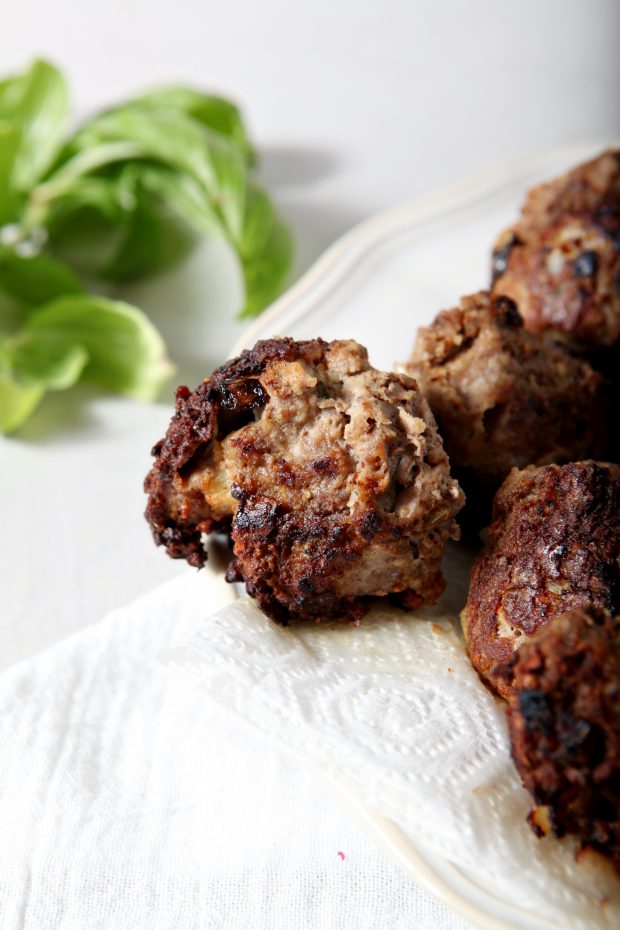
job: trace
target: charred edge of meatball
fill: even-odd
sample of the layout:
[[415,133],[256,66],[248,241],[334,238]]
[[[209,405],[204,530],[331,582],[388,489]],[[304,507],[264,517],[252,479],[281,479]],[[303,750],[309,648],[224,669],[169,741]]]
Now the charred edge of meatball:
[[620,467],[609,463],[580,462],[559,466],[531,467],[511,473],[496,496],[487,542],[472,569],[468,600],[461,617],[468,650],[473,664],[487,685],[507,699],[512,691],[511,682],[498,670],[507,662],[524,637],[529,637],[559,613],[592,606],[616,613],[620,611]]
[[[620,150],[607,150],[589,161],[577,166],[559,177],[535,186],[528,191],[517,223],[499,236],[495,251],[498,261],[498,267],[493,269],[497,276],[505,271],[513,248],[521,246],[531,239],[536,239],[552,225],[565,222],[567,218],[587,220],[607,237],[616,249],[620,251]],[[592,273],[592,260],[587,258],[582,261],[582,271],[586,274]]]
[[576,460],[602,454],[606,439],[606,391],[603,379],[585,360],[575,358],[560,341],[525,331],[515,303],[506,296],[494,296],[484,291],[463,298],[458,307],[440,313],[429,327],[421,328],[407,370],[418,380],[436,419],[455,476],[466,492],[467,502],[459,521],[468,536],[490,521],[493,495],[513,467]]
[[529,815],[530,824],[539,836],[552,831],[556,836],[573,835],[579,838],[582,848],[592,847],[611,859],[620,873],[620,617],[612,618],[607,612],[591,609],[558,615],[539,633],[520,647],[506,670],[508,678],[514,680],[514,693],[510,700],[508,717],[513,759],[525,787],[532,795],[537,806]]
[[[354,621],[366,614],[370,601],[370,597],[338,597],[336,593],[338,568],[358,559],[367,543],[368,533],[362,521],[368,514],[363,515],[360,527],[340,514],[320,515],[311,513],[297,514],[286,510],[275,501],[252,495],[235,486],[233,493],[239,504],[234,524],[234,559],[227,573],[228,581],[244,581],[249,595],[257,599],[262,609],[275,621],[285,626],[293,619],[313,619],[336,617],[341,621]],[[296,564],[290,553],[294,544],[310,543],[312,547],[312,565]],[[286,559],[292,562],[285,572],[279,572],[278,567]]]
[[146,514],[156,544],[164,546],[169,557],[186,559],[189,564],[200,567],[206,562],[206,555],[200,539],[203,533],[230,531],[230,520],[214,521],[208,514],[203,496],[197,491],[187,492],[181,505],[172,505],[174,479],[191,472],[214,439],[221,439],[252,420],[256,411],[265,406],[269,398],[258,377],[271,362],[302,358],[316,364],[324,358],[328,343],[321,339],[296,342],[290,337],[260,341],[251,349],[221,366],[193,392],[184,386],[178,388],[176,395],[176,410],[165,436],[152,450],[155,462],[145,481],[145,490],[148,495]]
[[[234,485],[232,493],[239,504],[233,527],[235,557],[227,572],[227,581],[244,581],[249,594],[256,599],[265,613],[284,627],[292,620],[309,620],[318,622],[322,619],[337,618],[339,622],[357,621],[367,612],[373,600],[373,595],[340,596],[338,592],[339,578],[364,555],[371,540],[380,545],[401,537],[402,530],[375,511],[365,511],[352,518],[346,514],[293,513],[269,498],[254,495]],[[424,593],[407,589],[389,595],[391,603],[408,610],[418,609],[423,603],[435,603],[446,588],[438,559],[435,569],[424,576]],[[457,537],[455,524],[447,535]],[[284,562],[287,566],[287,572],[277,571]],[[312,554],[309,559],[306,544],[310,544]],[[298,544],[302,552],[296,556],[294,550]]]
[[539,331],[550,329],[560,331],[577,346],[617,345],[620,337],[620,151],[608,151],[556,179],[532,188],[527,195],[521,214],[515,225],[502,233],[494,246],[491,262],[491,286],[494,292],[507,294],[516,300],[528,328]]

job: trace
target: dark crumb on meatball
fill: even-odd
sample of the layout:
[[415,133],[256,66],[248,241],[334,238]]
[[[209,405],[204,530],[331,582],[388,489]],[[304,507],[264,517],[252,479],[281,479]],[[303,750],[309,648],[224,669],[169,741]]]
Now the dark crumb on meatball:
[[457,308],[441,312],[430,326],[419,330],[407,371],[417,379],[432,409],[453,470],[466,493],[467,505],[461,516],[477,527],[489,522],[492,496],[513,467],[571,461],[600,456],[606,439],[604,385],[602,377],[585,361],[575,358],[561,342],[525,331],[515,304],[509,299],[482,292],[463,298]]
[[165,438],[154,447],[155,463],[144,484],[148,495],[147,515],[157,544],[164,545],[170,555],[200,567],[206,559],[202,534],[223,530],[231,536],[234,558],[228,573],[229,580],[243,580],[266,614],[283,624],[294,619],[356,619],[367,610],[369,597],[395,595],[409,608],[436,601],[446,587],[439,567],[446,539],[459,537],[454,517],[464,502],[459,486],[450,476],[448,462],[430,410],[413,379],[377,371],[369,365],[366,350],[353,341],[340,341],[275,339],[263,342],[220,368],[193,392],[181,387],[177,393],[177,409]]
[[513,688],[508,714],[513,757],[525,787],[533,796],[536,806],[528,818],[539,836],[552,831],[556,836],[575,835],[583,848],[593,848],[611,859],[616,870],[620,873],[620,619],[594,608],[558,615],[535,636],[521,645],[506,671]]
[[538,332],[548,329],[558,330],[575,343],[590,347],[617,346],[620,342],[620,150],[605,152],[590,162],[581,165],[561,177],[532,189],[527,196],[521,216],[515,225],[500,236],[492,255],[492,288],[494,294],[507,295],[516,301],[527,328]]
[[552,465],[512,472],[496,495],[487,542],[472,570],[469,596],[461,617],[468,650],[473,664],[485,682],[502,696],[508,698],[513,690],[511,680],[497,668],[508,661],[516,648],[559,613],[591,606],[620,613],[620,467],[607,463],[579,462],[562,466]]

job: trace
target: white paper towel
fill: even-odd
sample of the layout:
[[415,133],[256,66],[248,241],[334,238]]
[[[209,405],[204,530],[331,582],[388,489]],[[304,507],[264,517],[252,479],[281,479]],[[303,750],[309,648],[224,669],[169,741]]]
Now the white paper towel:
[[445,570],[452,583],[442,604],[410,614],[389,607],[376,609],[357,626],[333,624],[300,625],[282,630],[265,618],[247,598],[211,617],[191,641],[168,652],[167,659],[195,677],[206,694],[247,722],[274,745],[320,767],[342,785],[392,819],[424,845],[470,873],[478,885],[532,915],[525,925],[589,930],[620,927],[620,881],[594,855],[576,864],[573,841],[537,840],[524,819],[531,804],[511,761],[503,704],[491,696],[474,673],[452,621],[462,600],[465,567],[462,552],[452,549]]
[[100,623],[0,676],[0,927],[4,930],[397,930],[466,930],[466,922],[438,904],[396,868],[291,759],[270,749],[165,669],[157,657],[165,644],[203,632],[202,646],[222,628],[205,617],[229,599],[232,590],[209,571],[188,574],[155,591]]

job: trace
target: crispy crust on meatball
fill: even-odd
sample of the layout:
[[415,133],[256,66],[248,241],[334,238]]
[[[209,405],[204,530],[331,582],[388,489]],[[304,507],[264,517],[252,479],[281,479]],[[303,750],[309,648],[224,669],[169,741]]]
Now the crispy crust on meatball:
[[606,151],[592,161],[581,165],[556,180],[535,187],[528,194],[520,217],[516,224],[501,235],[494,248],[492,262],[492,293],[507,295],[516,301],[527,328],[539,332],[549,328],[563,332],[571,341],[588,346],[617,346],[620,342],[620,151]]
[[540,632],[520,646],[506,672],[515,689],[510,699],[508,716],[513,758],[526,789],[532,794],[537,806],[530,814],[530,823],[539,835],[551,832],[558,836],[573,835],[579,838],[582,848],[594,848],[611,859],[616,869],[620,873],[620,618],[591,608],[558,615]]
[[505,698],[512,693],[512,683],[498,667],[505,664],[522,641],[536,632],[559,613],[590,606],[620,612],[620,467],[607,463],[579,462],[562,466],[552,465],[511,472],[496,496],[487,542],[472,570],[469,596],[461,617],[468,650],[473,664],[485,682]]
[[365,349],[352,341],[339,341],[276,339],[259,343],[219,369],[193,393],[182,387],[177,394],[177,409],[166,436],[153,450],[156,460],[145,485],[149,497],[147,515],[157,543],[166,546],[168,554],[201,566],[206,559],[201,535],[218,529],[230,533],[235,557],[228,578],[245,580],[248,591],[272,618],[285,624],[290,619],[354,619],[366,612],[368,597],[395,594],[410,608],[437,600],[445,587],[439,566],[446,539],[459,537],[454,517],[464,502],[461,490],[450,476],[448,462],[431,413],[414,380],[405,376],[379,372],[369,365]]
[[430,326],[419,330],[407,371],[417,379],[435,416],[452,468],[466,492],[469,512],[472,505],[487,503],[512,468],[597,457],[605,445],[605,408],[602,377],[584,361],[574,358],[563,344],[525,331],[515,304],[509,299],[482,292],[463,298],[457,308],[441,312]]
[[[220,367],[193,392],[184,386],[178,388],[176,394],[176,410],[165,437],[152,448],[156,462],[144,482],[148,497],[146,515],[157,545],[164,545],[170,558],[185,558],[191,565],[202,567],[207,558],[201,542],[201,534],[219,530],[226,531],[230,525],[230,517],[224,514],[216,518],[199,489],[187,488],[184,478],[193,472],[208,453],[213,442],[238,429],[254,418],[254,412],[266,404],[268,398],[257,377],[272,362],[292,358],[296,351],[292,340],[271,340],[258,343],[252,352],[244,352],[241,357]],[[320,358],[321,346],[310,342],[299,344],[299,353]]]

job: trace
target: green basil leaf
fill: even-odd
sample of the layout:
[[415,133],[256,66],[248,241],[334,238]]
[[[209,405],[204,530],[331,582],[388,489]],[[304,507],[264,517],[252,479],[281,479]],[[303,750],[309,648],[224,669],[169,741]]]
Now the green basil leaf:
[[58,338],[43,332],[29,332],[25,330],[5,342],[3,350],[15,378],[21,383],[27,385],[37,385],[48,390],[65,390],[77,383],[88,360],[88,353],[83,346],[66,342],[65,338]]
[[67,221],[71,222],[75,214],[84,211],[96,213],[109,222],[118,222],[125,211],[133,207],[133,203],[127,201],[126,191],[119,191],[117,177],[104,177],[87,175],[73,179],[65,192],[55,197],[50,203],[46,223],[48,229],[57,233]]
[[83,293],[84,289],[79,281],[68,267],[44,256],[23,257],[8,249],[0,250],[0,289],[23,306],[29,307],[43,304],[63,295]]
[[[127,108],[109,112],[92,120],[79,130],[71,142],[71,147],[78,153],[57,171],[55,177],[60,178],[65,175],[73,176],[73,164],[87,151],[90,157],[88,171],[93,170],[90,161],[100,167],[133,157],[153,159],[175,169],[187,172],[198,179],[208,190],[217,191],[217,177],[203,133],[193,120],[180,112],[146,112]],[[123,155],[123,148],[115,148],[119,143],[127,147],[126,151],[133,154]]]
[[41,178],[53,161],[58,149],[68,110],[68,94],[66,84],[60,72],[46,61],[35,61],[26,72],[3,82],[0,86],[0,119],[16,127],[20,133],[19,156],[14,164],[13,181],[15,189],[26,192]]
[[[30,195],[23,226],[26,231],[45,226],[51,253],[87,273],[116,281],[132,279],[162,270],[187,254],[195,234],[218,234],[231,243],[240,258],[246,289],[245,315],[254,315],[270,302],[282,288],[291,263],[292,245],[291,235],[264,190],[248,182],[248,166],[253,156],[239,111],[231,102],[187,88],[173,87],[152,92],[92,118],[79,129],[57,155],[53,169]],[[0,84],[0,101],[5,92]]]
[[3,371],[0,363],[0,433],[7,434],[11,433],[26,421],[44,396],[45,388],[39,385],[23,385],[14,380],[11,375]]
[[87,176],[75,180],[66,192],[51,202],[45,223],[48,235],[48,247],[54,255],[86,276],[98,276],[117,253],[124,229],[136,205],[135,198],[119,188],[117,177],[109,178]]
[[78,179],[72,189],[52,203],[48,220],[49,245],[56,255],[88,275],[116,281],[132,280],[150,273],[157,273],[180,261],[195,244],[195,234],[218,231],[221,235],[222,224],[203,189],[194,179],[159,165],[129,162],[117,167],[112,177],[87,177]]
[[179,110],[190,116],[209,129],[225,137],[235,145],[242,155],[245,162],[251,167],[255,161],[255,155],[249,140],[241,114],[237,106],[226,99],[216,95],[205,94],[194,89],[180,86],[172,86],[158,89],[132,100],[125,106],[150,110]]
[[221,218],[213,206],[203,187],[187,174],[169,170],[161,166],[141,167],[140,175],[141,183],[145,190],[150,192],[164,205],[198,233],[205,235],[209,234],[224,235],[225,231]]
[[88,354],[88,362],[83,373],[83,379],[110,390],[146,400],[155,400],[161,387],[172,374],[173,369],[166,356],[165,347],[160,335],[144,314],[136,308],[121,302],[85,295],[62,298],[36,310],[26,323],[25,332],[33,334],[45,334],[51,339],[64,340],[68,343],[82,346]]
[[102,142],[85,132],[85,137],[78,135],[65,147],[48,178],[35,188],[30,198],[33,210],[43,213],[49,206],[50,202],[71,192],[74,186],[79,180],[95,173],[108,171],[111,166],[118,165],[130,160],[142,158],[145,154],[144,148],[139,144],[131,141],[112,141]]
[[284,286],[293,259],[293,240],[288,226],[277,213],[269,197],[264,190],[252,184],[248,190],[243,229],[239,250],[247,300],[240,316],[245,317],[257,315],[276,298]]
[[246,172],[244,161],[238,150],[216,134],[209,134],[194,120],[181,111],[145,111],[129,107],[107,113],[94,119],[78,132],[71,144],[76,154],[65,163],[39,192],[39,196],[49,196],[83,172],[133,159],[152,160],[174,171],[187,174],[201,185],[209,198],[212,210],[222,218],[233,239],[240,235],[244,205]]
[[195,237],[191,232],[187,225],[176,219],[154,198],[146,192],[140,192],[135,209],[128,215],[116,248],[111,258],[99,272],[103,279],[115,281],[131,281],[149,274],[160,273],[182,259],[195,244]]
[[[40,201],[70,194],[72,185],[79,178],[95,170],[110,168],[124,169],[123,162],[136,161],[146,171],[152,170],[153,166],[144,163],[146,159],[156,162],[178,175],[183,174],[203,187],[206,196],[207,212],[225,223],[230,238],[236,240],[241,234],[245,194],[246,173],[245,158],[238,144],[231,144],[230,138],[207,131],[183,110],[147,108],[142,109],[135,103],[103,114],[88,122],[72,139],[67,150],[69,157],[36,193],[36,198]],[[226,112],[226,101],[212,97],[214,111]],[[238,113],[233,106],[228,113]]]
[[24,309],[16,301],[0,291],[0,345],[3,338],[7,337],[21,327],[24,321]]
[[238,153],[221,143],[217,142],[211,146],[211,158],[217,179],[217,192],[213,198],[215,207],[225,224],[229,238],[237,245],[243,234],[243,229],[247,183],[247,177],[245,165]]
[[74,385],[78,380],[89,357],[83,347],[66,343],[62,340],[48,337],[44,334],[22,332],[4,343],[0,349],[0,433],[11,433],[27,420],[41,400],[47,390],[64,390]]
[[15,125],[0,118],[0,227],[16,220],[19,216],[22,199],[15,188],[14,179],[15,167],[21,144],[21,132]]

